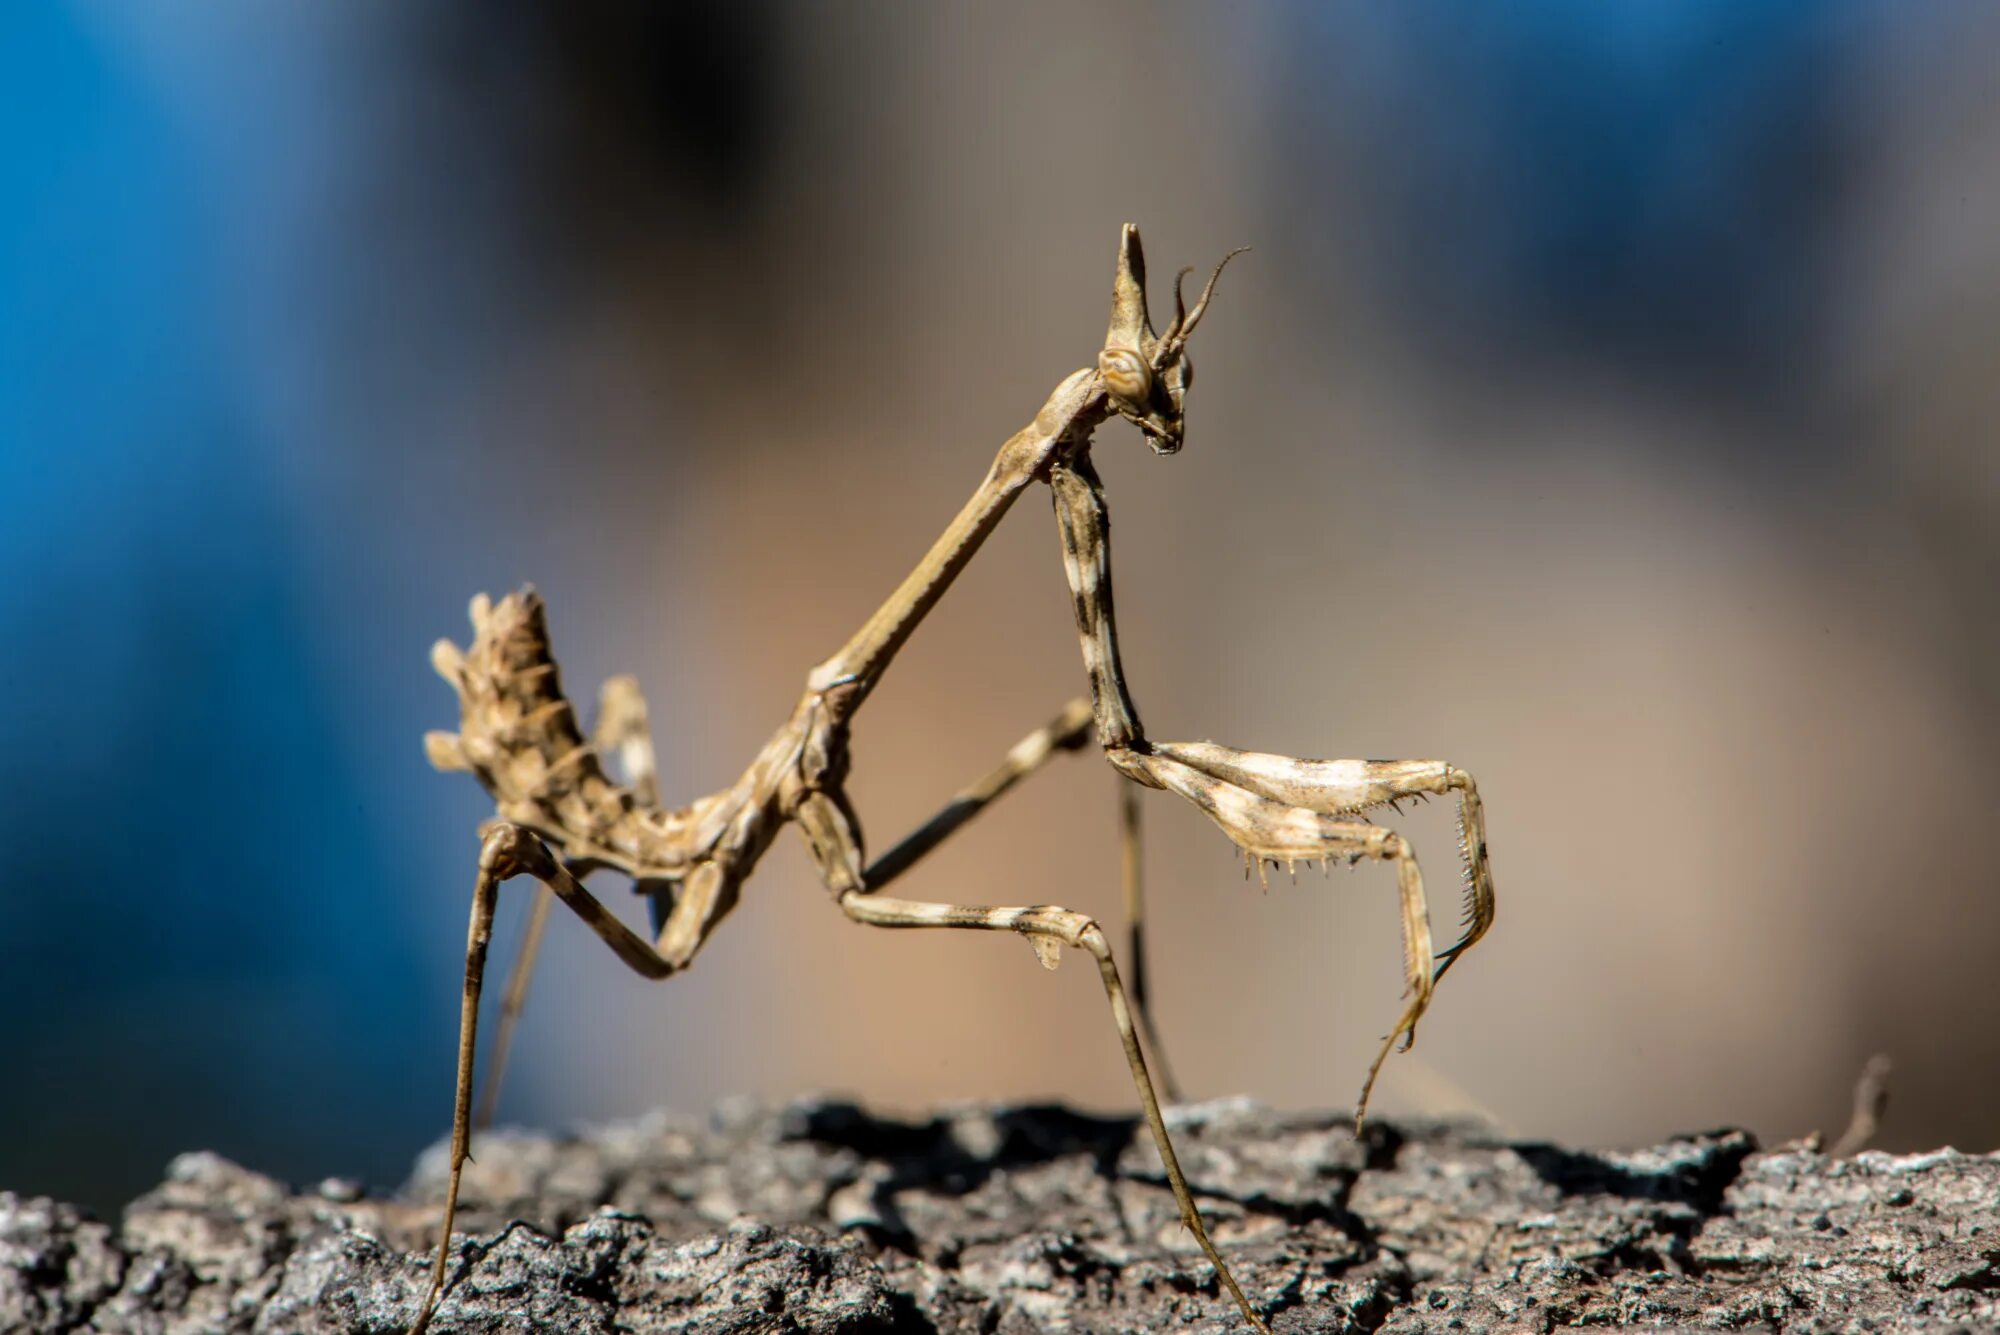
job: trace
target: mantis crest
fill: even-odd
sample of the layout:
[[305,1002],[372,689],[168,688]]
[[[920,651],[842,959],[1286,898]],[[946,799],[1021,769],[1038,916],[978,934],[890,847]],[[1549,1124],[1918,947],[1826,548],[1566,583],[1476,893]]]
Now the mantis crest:
[[[1181,449],[1193,369],[1186,350],[1231,252],[1188,306],[1176,277],[1173,320],[1156,332],[1148,310],[1141,238],[1129,223],[1121,235],[1108,335],[1093,364],[1062,379],[1031,422],[1003,444],[983,480],[914,570],[838,651],[810,671],[797,706],[731,786],[676,808],[660,802],[643,697],[629,677],[607,682],[590,736],[561,688],[540,598],[530,591],[472,601],[472,644],[438,643],[432,662],[460,696],[461,730],[426,737],[434,766],[473,773],[496,801],[496,818],[483,828],[469,929],[449,1170],[439,1250],[412,1335],[425,1330],[444,1287],[450,1236],[473,1122],[474,1038],[498,888],[518,875],[541,883],[521,959],[508,985],[487,1090],[491,1099],[549,905],[560,899],[637,974],[659,980],[686,968],[736,903],[744,882],[786,825],[796,825],[834,905],[855,923],[881,928],[995,931],[1023,935],[1049,968],[1069,946],[1095,961],[1145,1118],[1185,1224],[1252,1328],[1267,1329],[1209,1235],[1175,1155],[1144,1048],[1164,1058],[1146,1017],[1136,849],[1138,788],[1162,790],[1193,803],[1257,866],[1368,859],[1393,863],[1400,898],[1407,1002],[1370,1066],[1357,1105],[1357,1127],[1384,1059],[1399,1041],[1407,1047],[1441,977],[1490,928],[1495,910],[1480,801],[1469,773],[1441,761],[1304,760],[1201,742],[1155,742],[1142,729],[1121,665],[1113,610],[1107,501],[1089,455],[1096,429],[1116,416],[1131,422],[1161,456]],[[871,863],[847,788],[850,724],[904,644],[1024,492],[1036,482],[1049,487],[1091,694],[1018,743],[997,768],[958,794],[938,815]],[[1089,916],[1052,904],[992,907],[891,897],[882,891],[971,817],[1061,751],[1082,749],[1093,735],[1113,769],[1132,782],[1121,805],[1132,987],[1129,993],[1105,931]],[[1434,957],[1423,880],[1410,844],[1364,814],[1404,797],[1457,795],[1466,892],[1462,934]],[[651,938],[632,931],[583,887],[580,877],[602,868],[629,875],[654,910]]]

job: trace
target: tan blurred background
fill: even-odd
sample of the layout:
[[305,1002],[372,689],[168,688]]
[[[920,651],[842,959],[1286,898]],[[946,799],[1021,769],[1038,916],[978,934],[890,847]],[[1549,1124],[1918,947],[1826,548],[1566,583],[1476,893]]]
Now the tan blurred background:
[[[12,555],[50,599],[9,608],[18,643],[100,635],[111,588],[164,624],[118,649],[133,672],[176,659],[222,730],[158,739],[65,702],[75,653],[17,660],[36,711],[7,746],[87,755],[8,771],[6,841],[82,882],[43,908],[25,868],[0,919],[17,1078],[0,1184],[116,1202],[175,1149],[211,1145],[296,1178],[347,1171],[385,1180],[446,1125],[463,925],[482,796],[468,780],[423,772],[419,734],[453,719],[423,655],[435,635],[464,639],[464,598],[533,580],[546,596],[571,690],[628,669],[649,689],[668,794],[683,800],[727,782],[789,708],[804,675],[894,586],[1057,379],[1095,355],[1120,221],[1142,224],[1156,279],[1247,242],[1198,338],[1187,450],[1158,460],[1124,427],[1102,432],[1126,664],[1150,733],[1315,756],[1442,757],[1473,771],[1486,797],[1501,913],[1377,1093],[1384,1112],[1483,1113],[1520,1135],[1607,1144],[1728,1122],[1776,1139],[1843,1124],[1853,1078],[1874,1051],[1896,1060],[1887,1144],[2000,1143],[2000,920],[1984,782],[2000,732],[2000,475],[1991,351],[2000,332],[2000,95],[1991,58],[2000,12],[1973,6],[1346,7],[745,5],[658,12],[606,1],[575,6],[210,6],[199,19],[94,5],[48,41],[95,71],[149,134],[99,150],[107,182],[150,151],[193,258],[131,260],[178,275],[150,317],[171,349],[199,312],[208,432],[133,469],[115,445],[34,507],[75,525]],[[821,1089],[904,1110],[964,1097],[1132,1103],[1095,978],[992,938],[869,933],[838,916],[787,839],[689,975],[649,988],[559,915],[510,1072],[505,1116],[537,1125]],[[1190,1093],[1345,1106],[1398,1002],[1393,882],[1380,868],[1246,884],[1230,846],[1189,808],[1146,802],[1157,1015]],[[1046,502],[1029,497],[915,639],[857,729],[855,788],[873,847],[884,848],[1085,685]],[[1090,755],[1058,763],[919,868],[908,894],[1119,912],[1113,775]],[[1445,936],[1456,904],[1451,815],[1435,804],[1399,821],[1425,859]],[[175,811],[150,838],[82,818],[113,783]],[[78,389],[149,434],[181,401],[134,369],[136,390]],[[62,452],[68,418],[26,414],[8,453]],[[240,626],[264,627],[233,677],[204,658]],[[158,542],[91,519],[108,487]],[[176,533],[226,544],[185,577]],[[111,187],[77,210],[156,209]],[[88,318],[128,324],[123,284]]]

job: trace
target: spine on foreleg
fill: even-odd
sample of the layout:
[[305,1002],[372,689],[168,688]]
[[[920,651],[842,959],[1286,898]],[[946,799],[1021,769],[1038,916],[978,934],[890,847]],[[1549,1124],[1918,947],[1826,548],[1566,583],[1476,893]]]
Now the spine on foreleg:
[[461,732],[434,732],[425,737],[429,759],[439,769],[471,771],[495,799],[501,816],[535,828],[581,854],[606,847],[633,804],[629,791],[611,782],[562,689],[547,630],[544,603],[532,589],[522,589],[494,603],[483,594],[471,601],[472,643],[463,651],[446,639],[433,648],[433,665],[461,697]]

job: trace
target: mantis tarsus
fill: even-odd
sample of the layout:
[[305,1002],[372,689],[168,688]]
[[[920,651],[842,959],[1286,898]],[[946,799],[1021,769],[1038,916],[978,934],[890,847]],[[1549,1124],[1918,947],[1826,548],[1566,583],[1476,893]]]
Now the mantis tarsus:
[[[1395,863],[1401,900],[1407,1003],[1370,1066],[1357,1106],[1357,1128],[1382,1063],[1400,1038],[1406,1048],[1441,976],[1491,927],[1494,905],[1480,802],[1467,771],[1436,761],[1304,760],[1201,743],[1154,743],[1142,730],[1121,670],[1113,611],[1106,498],[1089,456],[1094,430],[1115,415],[1136,425],[1159,455],[1179,450],[1192,371],[1185,344],[1206,311],[1227,256],[1189,307],[1175,278],[1175,316],[1163,334],[1150,324],[1140,235],[1130,224],[1122,230],[1109,331],[1094,365],[1064,378],[1029,424],[1004,443],[982,482],[915,569],[842,648],[809,672],[799,704],[732,786],[675,809],[660,804],[642,697],[629,677],[606,684],[594,735],[587,738],[559,683],[540,599],[529,591],[472,602],[473,641],[465,652],[441,640],[432,661],[461,697],[461,731],[426,738],[435,766],[473,772],[497,802],[496,819],[484,826],[468,938],[449,1173],[439,1250],[412,1335],[425,1330],[444,1287],[451,1229],[473,1120],[474,1047],[482,982],[499,885],[522,874],[543,884],[506,1000],[490,1095],[551,896],[567,905],[637,974],[662,979],[686,967],[735,904],[743,882],[786,824],[797,824],[834,904],[854,922],[886,928],[952,928],[1020,933],[1051,969],[1067,945],[1095,960],[1143,1111],[1185,1224],[1252,1327],[1267,1329],[1210,1238],[1177,1161],[1138,1033],[1161,1056],[1145,1018],[1143,985],[1129,996],[1105,933],[1091,917],[1056,905],[989,907],[893,898],[881,891],[979,810],[1060,750],[1081,748],[1093,732],[1111,766],[1138,786],[1173,792],[1202,809],[1256,866],[1365,858]],[[902,646],[1020,496],[1036,481],[1051,491],[1091,693],[1016,745],[997,769],[957,795],[936,817],[870,864],[846,789],[850,724]],[[1409,843],[1361,814],[1404,797],[1457,793],[1467,898],[1461,939],[1434,959],[1422,879]],[[655,935],[641,937],[604,908],[578,878],[601,867],[628,874],[653,905]],[[1140,983],[1136,791],[1128,789],[1122,811],[1132,967]],[[625,783],[612,780],[605,757],[615,757]]]

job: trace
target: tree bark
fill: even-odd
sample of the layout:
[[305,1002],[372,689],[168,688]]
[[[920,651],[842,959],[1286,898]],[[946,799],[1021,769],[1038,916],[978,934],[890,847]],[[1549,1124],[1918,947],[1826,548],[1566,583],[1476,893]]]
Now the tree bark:
[[[1143,1126],[1057,1107],[965,1107],[912,1123],[874,1116],[846,1103],[726,1104],[704,1122],[660,1114],[567,1138],[500,1132],[477,1140],[436,1332],[982,1332],[1242,1329],[1242,1323],[1181,1226]],[[1762,1153],[1744,1132],[1695,1134],[1635,1152],[1586,1152],[1507,1140],[1469,1123],[1378,1123],[1358,1142],[1342,1121],[1224,1100],[1171,1114],[1184,1165],[1219,1245],[1277,1332],[1545,1331],[1560,1326],[1808,1331],[2000,1329],[2000,1158],[1954,1152],[1833,1160],[1803,1144]],[[442,1183],[442,1147],[428,1151],[403,1195],[374,1199],[339,1181],[298,1192],[209,1154],[183,1155],[115,1228],[53,1201],[0,1193],[0,1331],[399,1333],[422,1293]]]

